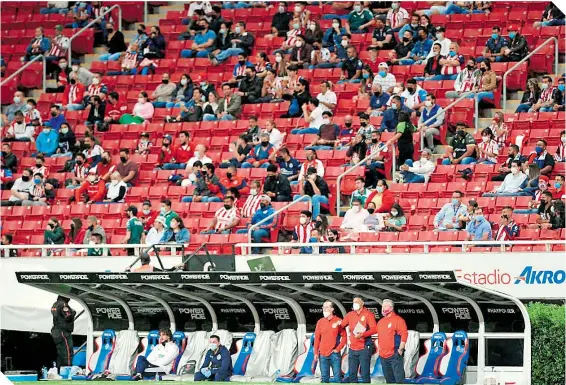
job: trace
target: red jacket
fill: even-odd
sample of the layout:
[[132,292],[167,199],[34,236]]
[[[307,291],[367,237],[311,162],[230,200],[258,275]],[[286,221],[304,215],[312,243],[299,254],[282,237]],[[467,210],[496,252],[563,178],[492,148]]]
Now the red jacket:
[[346,330],[340,327],[342,319],[334,315],[330,319],[322,318],[316,323],[314,342],[314,352],[315,356],[320,354],[321,356],[328,357],[334,350],[341,351],[347,341]]
[[67,104],[81,104],[84,96],[85,88],[81,83],[76,83],[75,85],[67,84],[64,91],[62,103],[65,107]]
[[70,231],[66,238],[65,243],[66,244],[83,244],[84,237],[86,233],[86,230],[83,228],[81,228],[75,237],[75,239],[71,239],[70,236]]
[[143,214],[143,211],[141,217],[142,223],[144,219],[148,219],[147,220],[144,225],[144,230],[148,231],[152,226],[153,225],[155,220],[160,213],[161,212],[152,209],[148,215]]
[[249,192],[249,188],[246,184],[245,178],[236,175],[229,179],[226,177],[220,179],[220,183],[222,187],[222,190],[226,190],[224,193],[228,190],[233,187],[237,188],[241,195],[242,194],[248,194]]
[[175,159],[175,163],[181,164],[184,163],[188,163],[188,162],[191,158],[193,153],[191,144],[187,144],[185,149],[182,148],[182,146],[175,147],[173,151],[173,158]]
[[119,101],[114,105],[112,105],[109,101],[106,105],[105,110],[105,117],[109,117],[113,120],[118,121],[120,117],[124,114],[128,112],[128,105]]
[[[389,212],[392,206],[395,202],[395,197],[393,193],[386,188],[382,194],[381,206],[376,207],[376,213],[385,213]],[[378,194],[376,190],[370,194],[366,200],[365,207],[367,208],[369,202],[372,202],[373,198]]]
[[398,348],[400,342],[406,342],[408,337],[408,330],[404,319],[395,313],[391,312],[380,320],[377,325],[379,356],[383,358],[388,358],[393,356]]
[[83,182],[80,188],[75,190],[75,198],[76,202],[81,202],[85,200],[82,198],[85,193],[88,197],[88,200],[94,202],[98,202],[103,200],[106,193],[106,189],[105,182],[99,178],[98,182],[92,183],[88,181]]
[[[366,339],[371,339],[371,336],[377,332],[377,326],[375,316],[373,313],[364,306],[359,313],[353,310],[346,315],[340,326],[345,329],[348,325],[350,330],[350,349],[358,351],[364,349],[366,345]],[[353,331],[358,323],[365,327],[366,330],[360,338],[355,338],[353,332]]]

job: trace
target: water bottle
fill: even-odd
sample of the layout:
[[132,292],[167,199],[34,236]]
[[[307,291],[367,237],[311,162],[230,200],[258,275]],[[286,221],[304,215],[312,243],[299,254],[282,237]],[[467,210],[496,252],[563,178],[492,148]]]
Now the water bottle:
[[54,360],[53,365],[53,367],[56,374],[59,374],[59,371],[58,371],[56,362]]
[[47,380],[48,376],[48,370],[46,366],[43,366],[41,370],[42,374],[42,378],[45,380]]

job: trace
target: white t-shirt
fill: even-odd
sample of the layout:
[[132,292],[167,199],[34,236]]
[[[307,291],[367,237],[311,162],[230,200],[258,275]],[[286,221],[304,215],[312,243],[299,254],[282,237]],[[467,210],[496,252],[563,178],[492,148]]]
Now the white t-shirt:
[[[33,183],[31,179],[31,177],[29,182],[24,182],[21,177],[17,179],[16,179],[11,189],[11,191],[28,194],[26,198],[29,197],[29,192],[33,185]],[[13,195],[9,196],[9,201],[19,201],[21,200]]]
[[162,238],[164,234],[164,230],[158,232],[156,228],[152,227],[148,232],[146,236],[146,244],[150,246],[156,244],[158,244]]
[[[324,94],[320,93],[317,95],[317,99],[321,102],[323,102],[336,105],[337,103],[337,97],[335,93],[329,90]],[[321,103],[319,106],[323,111],[332,111],[331,109]]]
[[101,156],[104,151],[102,147],[99,145],[95,145],[92,150],[84,150],[83,153],[87,159],[89,159],[96,156]]
[[323,126],[323,118],[322,114],[324,111],[321,105],[320,105],[314,109],[310,114],[311,121],[309,125],[309,127],[311,127],[319,129],[322,124]]
[[209,163],[213,163],[211,159],[206,156],[204,156],[204,157],[200,159],[196,157],[191,157],[187,164],[187,167],[192,167],[194,163],[198,160],[200,160],[203,165]]
[[269,141],[275,149],[277,149],[281,147],[283,140],[283,136],[280,131],[276,128],[273,128],[271,132],[270,134],[269,132],[270,137]]

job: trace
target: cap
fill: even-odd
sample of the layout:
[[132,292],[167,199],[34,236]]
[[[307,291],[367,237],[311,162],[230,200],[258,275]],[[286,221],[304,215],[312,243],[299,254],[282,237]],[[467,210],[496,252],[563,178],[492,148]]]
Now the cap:
[[171,135],[165,135],[164,134],[163,139],[167,139],[171,141],[173,140]]
[[518,29],[518,27],[514,25],[511,25],[507,27],[507,31],[517,31]]
[[149,137],[149,133],[147,132],[143,132],[139,135],[142,137]]
[[63,26],[61,25],[56,25],[55,28],[57,30],[63,31],[61,30],[63,30]]
[[164,225],[165,225],[165,217],[161,216],[158,216],[155,220],[154,222],[158,222]]
[[384,15],[377,14],[375,17],[376,20],[379,20],[383,22],[384,23],[386,23],[386,16]]
[[260,199],[260,200],[264,201],[263,200],[269,201],[267,202],[271,202],[271,198],[267,195],[262,195]]
[[277,172],[278,169],[276,165],[272,164],[270,164],[267,168],[267,172]]
[[72,61],[72,65],[80,65],[81,63],[82,62],[78,59],[73,59]]
[[378,68],[388,68],[388,64],[385,62],[381,62],[380,64],[379,62]]
[[88,172],[88,174],[94,174],[96,175],[97,173],[96,168],[90,168]]
[[550,179],[549,178],[548,176],[544,175],[540,175],[538,179],[539,180],[543,180],[548,183]]
[[437,26],[439,27],[436,27],[436,32],[445,32],[445,28],[441,26]]
[[432,155],[432,151],[428,148],[424,148],[421,152],[422,153],[426,153],[430,155]]

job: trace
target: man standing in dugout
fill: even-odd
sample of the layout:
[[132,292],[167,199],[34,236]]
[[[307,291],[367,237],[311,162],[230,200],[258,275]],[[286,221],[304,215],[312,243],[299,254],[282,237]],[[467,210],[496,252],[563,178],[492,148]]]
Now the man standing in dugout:
[[57,361],[56,359],[57,368],[59,369],[63,366],[72,366],[73,350],[73,346],[72,333],[74,329],[74,322],[76,311],[71,308],[68,303],[70,299],[60,295],[52,306],[51,311],[53,318],[53,326],[51,330],[51,334],[56,346],[57,354]]

